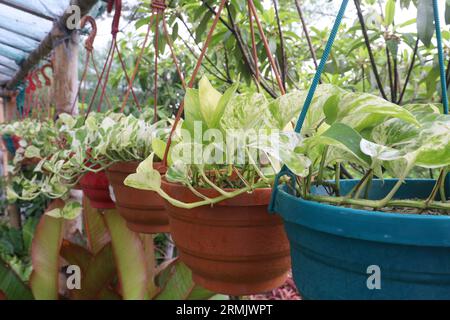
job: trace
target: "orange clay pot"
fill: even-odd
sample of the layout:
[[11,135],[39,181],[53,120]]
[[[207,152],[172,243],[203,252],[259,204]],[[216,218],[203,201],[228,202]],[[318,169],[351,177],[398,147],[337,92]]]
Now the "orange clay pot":
[[[139,162],[118,162],[107,169],[107,175],[114,192],[116,200],[116,206],[120,214],[127,222],[128,227],[133,231],[140,233],[154,234],[155,233],[169,232],[169,222],[167,213],[164,207],[164,203],[162,199],[157,193],[152,191],[135,189],[124,185],[123,183],[126,177],[130,174],[135,173]],[[164,175],[165,170],[160,163],[154,163],[154,168]]]
[[[267,208],[271,194],[271,189],[257,189],[251,193],[244,193],[232,199],[228,199],[212,206],[204,206],[191,209],[178,208],[165,201],[168,210],[172,236],[179,251],[180,259],[192,270],[194,282],[212,291],[225,294],[239,296],[266,292],[280,286],[285,282],[290,266],[290,255],[289,244],[286,236],[281,218],[267,213]],[[175,199],[188,203],[202,200],[197,197],[187,188],[179,184],[169,183],[163,179],[163,190]],[[196,189],[208,197],[215,197],[219,194],[212,189]]]

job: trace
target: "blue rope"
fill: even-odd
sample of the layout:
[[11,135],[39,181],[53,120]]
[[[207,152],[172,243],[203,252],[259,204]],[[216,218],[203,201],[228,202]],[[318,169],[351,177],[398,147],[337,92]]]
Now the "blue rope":
[[[343,0],[339,11],[329,37],[322,57],[319,65],[315,74],[312,84],[310,88],[299,117],[295,128],[295,132],[300,133],[304,122],[306,117],[307,112],[312,102],[313,97],[318,85],[326,63],[328,59],[336,36],[338,31],[346,9],[349,0]],[[285,164],[280,171],[275,177],[274,186],[272,190],[271,200],[269,206],[269,212],[275,212],[275,205],[277,189],[278,183],[281,176],[287,175],[291,175],[292,188],[295,189],[295,177]]]
[[25,89],[22,85],[20,88],[19,86],[19,93],[16,98],[16,103],[17,109],[20,115],[23,115],[24,111],[25,97]]
[[324,52],[310,88],[295,128],[295,132],[300,133],[307,114],[307,112],[312,102],[313,97],[318,85],[326,63],[328,59],[336,36],[347,6],[349,0],[343,0],[335,21],[325,48]]
[[440,75],[442,94],[442,98],[444,110],[444,114],[448,114],[449,110],[448,104],[448,100],[446,80],[446,75],[444,62],[444,58],[442,44],[442,39],[440,26],[440,22],[438,4],[438,0],[433,0],[433,7],[435,24],[437,43],[438,54],[440,71]]

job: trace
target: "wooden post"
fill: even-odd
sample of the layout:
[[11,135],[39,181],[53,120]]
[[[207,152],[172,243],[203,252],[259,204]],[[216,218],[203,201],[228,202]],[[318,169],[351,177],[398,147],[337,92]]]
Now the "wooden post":
[[[54,50],[54,75],[53,82],[54,90],[53,90],[56,109],[56,115],[63,113],[71,113],[73,104],[77,94],[78,82],[78,47],[79,37],[77,33],[73,32],[59,45]],[[56,39],[60,39],[63,33],[59,28],[54,28],[52,36]],[[77,103],[74,110],[74,114],[78,113]]]
[[5,121],[5,98],[1,97],[0,98],[0,123],[6,122]]
[[4,117],[2,122],[9,122],[13,120],[15,118],[16,114],[17,107],[16,104],[16,97],[14,96],[9,98],[4,98],[4,114],[3,112]]
[[[56,110],[55,118],[62,113],[66,113],[71,114],[74,102],[77,98],[78,82],[78,51],[79,36],[77,32],[74,32],[67,36],[66,39],[54,48],[53,72],[53,91]],[[66,220],[64,237],[65,239],[74,240],[77,234],[78,230],[82,231],[82,215],[73,220]],[[64,37],[64,32],[59,28],[52,29],[52,36],[55,40]],[[82,199],[77,199],[76,191],[71,193],[71,199],[79,201]],[[77,114],[79,109],[76,101],[73,114]]]

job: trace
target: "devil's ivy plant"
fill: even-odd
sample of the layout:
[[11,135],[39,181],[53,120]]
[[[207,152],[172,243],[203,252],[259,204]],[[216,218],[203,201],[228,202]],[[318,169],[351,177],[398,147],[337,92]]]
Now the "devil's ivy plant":
[[[175,205],[188,208],[215,203],[255,189],[270,187],[275,174],[282,165],[286,165],[299,176],[307,176],[310,161],[296,149],[301,145],[301,136],[292,131],[283,130],[290,121],[295,110],[280,110],[278,105],[271,104],[263,94],[256,92],[237,93],[237,83],[222,94],[212,87],[207,78],[203,77],[200,81],[198,89],[187,89],[185,99],[185,117],[178,131],[178,140],[171,146],[169,167],[165,177],[168,181],[183,184],[203,200],[195,203],[186,204],[172,198],[161,189],[161,176],[158,171],[153,169],[154,153],[139,165],[136,173],[127,177],[124,184],[140,189],[156,191],[164,198]],[[216,198],[208,198],[200,193],[197,188],[213,188],[221,195]],[[154,149],[156,156],[162,159],[164,149]]]
[[[448,197],[445,193],[444,182],[450,166],[450,116],[439,113],[440,106],[431,104],[396,105],[371,94],[350,92],[331,85],[320,85],[307,115],[301,135],[292,131],[293,123],[305,99],[306,91],[295,91],[269,102],[264,96],[256,92],[238,94],[234,85],[222,95],[213,88],[205,77],[199,82],[199,89],[188,89],[185,98],[185,118],[181,127],[193,136],[196,130],[216,130],[225,136],[233,129],[246,138],[233,144],[204,137],[193,141],[182,135],[178,143],[171,148],[171,163],[165,177],[168,181],[183,184],[203,200],[196,203],[185,204],[167,195],[161,188],[161,176],[152,166],[153,155],[144,161],[135,173],[126,178],[125,184],[137,188],[155,191],[174,205],[187,208],[215,203],[253,189],[272,186],[274,175],[284,163],[297,177],[297,190],[299,197],[342,205],[379,208],[388,207],[407,207],[421,209],[449,210]],[[418,168],[425,168],[440,172],[429,198],[421,201],[415,199],[403,200],[393,200],[394,196],[407,177]],[[341,169],[343,165],[356,165],[362,170],[361,181],[349,195],[340,196]],[[370,200],[365,197],[373,179],[386,177],[397,178],[398,182],[387,196],[380,200]],[[218,152],[226,157],[236,154],[239,146],[245,155],[243,164],[225,164],[216,161]],[[310,189],[313,184],[326,186],[330,191],[330,196],[318,196],[311,193]],[[205,197],[196,188],[212,188],[221,193],[219,197],[212,199]],[[250,128],[259,128],[263,130],[262,139],[257,140],[244,134]],[[215,150],[201,154],[201,159],[180,156],[180,150],[194,155],[196,148],[200,150]],[[256,162],[251,149],[257,149],[261,156]],[[280,129],[276,145],[271,133]],[[441,201],[434,200],[439,193]],[[336,181],[329,181],[333,175]],[[234,191],[226,191],[230,187]]]
[[[330,86],[321,86],[316,98],[313,102],[312,109],[315,113],[316,123],[320,124],[312,134],[307,129],[302,133],[306,136],[302,150],[312,163],[308,177],[298,182],[298,193],[304,198],[333,203],[339,205],[354,205],[362,207],[382,208],[389,207],[407,207],[421,209],[437,209],[447,213],[450,208],[444,186],[445,179],[450,163],[450,116],[441,114],[438,106],[427,104],[398,106],[373,95],[349,92]],[[424,168],[436,170],[439,174],[434,188],[429,197],[422,201],[413,199],[405,200],[393,200],[395,193],[416,168]],[[336,176],[335,182],[324,181],[325,172],[330,168],[340,168],[340,164],[356,164],[363,168],[364,173],[356,187],[348,194],[344,196],[340,195],[340,182],[339,170],[335,170]],[[370,200],[366,197],[373,178],[384,179],[385,176],[399,180],[386,197],[380,200]],[[331,189],[330,196],[318,196],[310,193],[311,184],[328,185]],[[436,195],[440,194],[440,201],[435,201]]]

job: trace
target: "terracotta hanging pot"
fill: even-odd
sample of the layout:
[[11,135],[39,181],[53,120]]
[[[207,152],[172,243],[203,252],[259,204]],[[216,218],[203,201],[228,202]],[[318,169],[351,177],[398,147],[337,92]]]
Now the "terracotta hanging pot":
[[21,163],[22,166],[36,166],[41,160],[42,159],[35,157],[31,157],[33,158],[25,158]]
[[[191,209],[178,208],[165,201],[168,212],[172,235],[179,252],[181,260],[189,266],[193,273],[193,278],[195,282],[204,287],[215,292],[231,295],[247,295],[269,291],[283,284],[290,268],[290,254],[289,245],[282,222],[279,217],[266,213],[271,194],[271,189],[257,189],[252,193],[245,193],[231,199],[226,200],[212,206],[204,206]],[[197,197],[187,188],[179,184],[174,184],[163,180],[163,189],[171,196],[181,201],[189,203],[201,200]],[[217,197],[218,193],[211,189],[196,189],[207,197]]]
[[89,199],[92,207],[98,209],[115,209],[115,204],[110,197],[109,188],[109,182],[107,177],[104,171],[101,171],[97,173],[92,172],[88,172],[79,180],[79,185],[83,191],[84,195]]
[[[116,200],[116,205],[118,210],[121,215],[127,222],[128,227],[135,232],[152,234],[155,233],[169,232],[169,222],[167,213],[164,207],[164,203],[161,197],[155,192],[144,190],[140,190],[126,186],[122,183],[129,174],[135,173],[139,162],[135,162],[118,162],[107,169],[107,175],[113,189]],[[160,163],[154,163],[154,168],[164,175],[165,170]]]

